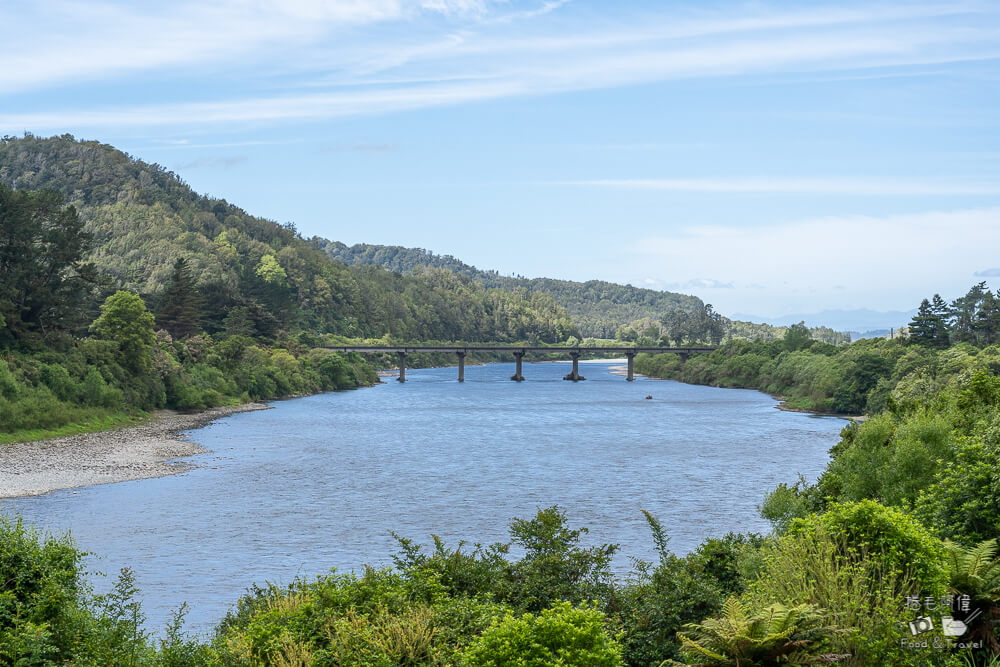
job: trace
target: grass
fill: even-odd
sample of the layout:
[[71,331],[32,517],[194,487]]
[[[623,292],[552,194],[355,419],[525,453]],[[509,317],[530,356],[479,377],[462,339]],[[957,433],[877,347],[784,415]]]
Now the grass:
[[118,412],[98,416],[81,422],[76,422],[50,429],[40,429],[20,430],[10,433],[0,433],[0,445],[41,440],[50,438],[82,434],[134,426],[148,421],[151,416],[147,413],[134,413]]

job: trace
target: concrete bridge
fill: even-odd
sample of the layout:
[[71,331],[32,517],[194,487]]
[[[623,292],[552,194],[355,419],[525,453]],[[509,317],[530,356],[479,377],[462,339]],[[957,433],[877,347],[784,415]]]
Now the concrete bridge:
[[525,380],[522,374],[522,359],[527,352],[557,353],[564,352],[572,359],[572,370],[563,380],[578,381],[586,379],[579,374],[578,360],[582,353],[611,353],[625,356],[627,361],[627,381],[634,381],[634,359],[636,354],[641,352],[677,354],[684,362],[692,353],[713,351],[717,348],[713,346],[693,347],[587,347],[561,348],[555,347],[488,345],[479,345],[429,346],[333,346],[324,348],[341,352],[355,352],[364,354],[383,353],[396,353],[399,361],[399,374],[398,381],[405,383],[406,358],[409,353],[424,352],[455,353],[458,359],[458,382],[464,382],[464,369],[465,357],[468,352],[509,352],[514,355],[516,367],[515,374],[509,379],[520,382]]

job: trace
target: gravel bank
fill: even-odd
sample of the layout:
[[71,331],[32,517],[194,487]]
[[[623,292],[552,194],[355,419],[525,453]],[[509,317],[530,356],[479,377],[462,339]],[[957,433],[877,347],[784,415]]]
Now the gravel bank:
[[226,406],[195,413],[157,412],[149,422],[134,427],[0,446],[0,498],[43,494],[60,489],[164,476],[190,470],[194,465],[182,461],[166,462],[207,451],[184,437],[181,432],[203,426],[217,419],[236,413],[269,408],[264,404],[252,403],[238,406]]

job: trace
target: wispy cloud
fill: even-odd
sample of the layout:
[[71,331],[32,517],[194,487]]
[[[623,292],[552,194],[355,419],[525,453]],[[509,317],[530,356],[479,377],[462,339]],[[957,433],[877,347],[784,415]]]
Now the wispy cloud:
[[[340,1],[216,0],[202,3],[184,2],[167,14],[138,5],[46,0],[7,27],[8,40],[1,46],[0,91],[12,94],[29,87],[50,87],[70,80],[105,79],[137,72],[160,72],[167,68],[208,68],[211,77],[233,69],[253,80],[256,67],[275,88],[265,93],[262,86],[210,100],[173,95],[160,103],[103,108],[25,108],[0,114],[0,130],[78,127],[273,122],[377,114],[519,96],[546,94],[686,78],[861,71],[869,75],[873,68],[951,63],[1000,57],[1000,11],[983,4],[898,4],[863,8],[743,9],[742,13],[666,10],[651,14],[623,10],[608,14],[609,24],[598,32],[573,20],[573,3],[471,0],[344,0]],[[43,35],[27,29],[45,16],[67,16]],[[316,95],[315,84],[341,89]]]
[[696,193],[801,194],[835,194],[880,196],[884,195],[941,196],[1000,195],[1000,183],[945,183],[937,182],[825,179],[778,178],[736,179],[607,179],[564,181],[555,181],[550,184],[567,186]]
[[205,157],[177,165],[178,169],[217,168],[228,169],[244,163],[248,161],[248,156],[239,155],[241,156],[221,157]]
[[260,140],[208,143],[193,143],[188,139],[169,139],[157,141],[162,145],[156,146],[156,150],[183,150],[213,148],[222,148],[277,145],[285,145],[291,143],[298,143],[297,140],[280,141]]
[[1000,268],[991,268],[986,270],[976,271],[974,274],[975,277],[1000,277]]
[[663,286],[668,289],[734,289],[735,286],[733,282],[708,279],[695,278],[680,282],[668,283]]
[[521,92],[515,83],[485,83],[465,85],[448,85],[282,97],[242,99],[237,101],[165,104],[110,108],[97,110],[63,110],[48,112],[13,114],[0,114],[0,128],[30,128],[171,126],[175,125],[322,119],[409,110],[497,98]]
[[397,145],[392,143],[369,143],[359,142],[361,143],[336,144],[323,148],[324,152],[342,153],[349,152],[367,154],[383,154],[398,151]]

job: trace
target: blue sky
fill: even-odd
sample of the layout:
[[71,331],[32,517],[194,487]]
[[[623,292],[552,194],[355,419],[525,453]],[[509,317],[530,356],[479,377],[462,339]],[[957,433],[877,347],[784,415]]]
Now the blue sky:
[[293,221],[304,236],[423,247],[502,273],[577,279],[597,278],[696,294],[724,313],[749,312],[770,316],[835,308],[908,309],[936,291],[951,299],[981,280],[1000,282],[1000,3],[586,2],[579,0],[209,0],[151,3],[80,0],[12,1],[0,6],[0,134],[73,135],[96,139],[173,170],[196,189],[282,223]]

